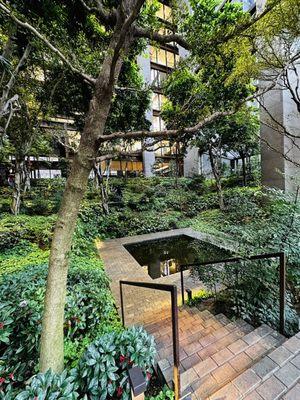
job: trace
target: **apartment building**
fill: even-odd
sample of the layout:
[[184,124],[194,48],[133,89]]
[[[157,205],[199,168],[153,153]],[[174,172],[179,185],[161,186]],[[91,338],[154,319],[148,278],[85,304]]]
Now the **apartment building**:
[[[300,134],[299,130],[300,122],[300,114],[288,90],[283,90],[282,84],[264,95],[261,111],[261,153],[262,181],[264,185],[289,191],[294,190],[300,180]],[[169,174],[175,168],[178,175],[191,176],[202,174],[208,177],[212,176],[208,154],[200,154],[199,148],[191,147],[183,154],[180,144],[171,145],[166,141],[153,144],[149,138],[147,150],[142,150],[141,142],[136,142],[129,150],[132,156],[115,159],[111,161],[109,173],[116,176],[121,176],[127,173],[133,176],[143,174],[147,177],[157,174]],[[164,128],[164,122],[161,116],[161,109],[165,99],[162,92],[162,83],[175,67],[181,58],[186,56],[186,51],[174,43],[158,47],[149,45],[143,54],[139,56],[137,60],[146,83],[150,85],[153,91],[151,105],[147,113],[147,119],[151,122],[151,130],[159,130]],[[161,0],[157,15],[162,22],[161,33],[167,33],[173,30],[172,11],[167,0]],[[62,175],[56,166],[57,159],[44,159],[39,170],[33,169],[32,177],[49,177]],[[243,0],[243,9],[255,14],[260,12],[263,8],[266,0]],[[229,153],[224,155],[222,162],[231,170],[237,170],[241,163],[237,154]],[[49,121],[49,124],[59,124],[65,126],[67,131],[72,134],[73,127],[69,122],[62,120]],[[67,146],[65,150],[58,146],[59,154],[63,157],[69,155]],[[294,71],[289,77],[297,87],[297,77]],[[284,129],[292,133],[292,138],[285,135]],[[37,160],[31,160],[33,165],[38,165]],[[299,65],[296,70],[300,77]],[[274,118],[279,122],[274,126]],[[104,162],[101,170],[105,170]],[[241,0],[231,0],[236,2]]]

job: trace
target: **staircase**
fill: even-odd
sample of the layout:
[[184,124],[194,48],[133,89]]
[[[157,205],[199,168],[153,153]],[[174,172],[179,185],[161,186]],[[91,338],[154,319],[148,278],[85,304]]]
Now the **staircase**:
[[[181,380],[181,396],[191,394],[192,399],[203,400],[274,400],[278,399],[291,400],[300,400],[300,333],[288,340],[277,332],[266,325],[262,325],[256,329],[242,320],[231,321],[223,314],[214,315],[208,311],[200,311],[196,308],[186,308],[179,309],[180,364]],[[157,313],[148,315],[144,325],[146,330],[155,337],[158,352],[157,369],[168,385],[172,388],[173,366],[172,332],[170,310],[167,308],[160,311],[159,317]]]

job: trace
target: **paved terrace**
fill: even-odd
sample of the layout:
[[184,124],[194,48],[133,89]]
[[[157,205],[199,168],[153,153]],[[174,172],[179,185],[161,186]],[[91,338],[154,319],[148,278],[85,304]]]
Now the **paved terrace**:
[[[134,243],[173,237],[183,235],[204,241],[229,250],[233,250],[234,244],[229,241],[225,243],[212,235],[195,231],[189,228],[183,228],[160,232],[101,241],[97,245],[106,271],[111,280],[111,288],[116,300],[118,308],[120,304],[119,280],[125,280],[151,282],[177,285],[179,297],[178,301],[181,302],[180,274],[179,273],[153,280],[148,274],[146,269],[142,268],[141,266],[126,249],[123,245]],[[127,325],[133,323],[143,323],[146,317],[145,311],[150,312],[158,312],[170,302],[170,293],[144,288],[124,286],[125,321]],[[199,282],[194,282],[189,275],[189,271],[184,271],[185,287],[194,290],[200,290],[203,286]]]

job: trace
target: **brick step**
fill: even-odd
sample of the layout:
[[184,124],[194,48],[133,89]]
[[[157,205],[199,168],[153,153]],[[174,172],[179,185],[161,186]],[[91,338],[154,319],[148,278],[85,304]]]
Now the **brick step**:
[[288,390],[284,396],[280,397],[281,400],[295,400],[299,399],[300,387],[300,380],[298,380],[296,384],[291,388]]
[[[287,391],[292,388],[300,377],[300,338],[293,337],[282,344],[267,355],[263,357],[257,362],[252,365],[238,376],[209,397],[210,400],[230,399],[231,400],[278,400]],[[293,365],[293,362],[299,366]]]
[[[211,315],[211,318],[204,320],[199,319],[201,318],[187,319],[179,319],[179,339],[181,348],[185,344],[191,343],[199,338],[207,335],[212,334],[227,325],[232,323],[229,319],[222,315],[216,316]],[[168,326],[161,329],[157,332],[151,333],[155,337],[158,350],[162,348],[166,351],[166,355],[161,358],[165,358],[167,354],[172,353],[172,327]]]
[[[181,330],[185,330],[196,325],[196,323],[200,323],[206,327],[212,324],[212,321],[217,317],[212,314],[205,311],[199,311],[198,308],[196,313],[194,310],[180,309],[178,315],[179,327]],[[156,315],[156,320],[150,323],[145,324],[144,326],[147,331],[155,336],[155,334],[160,333],[161,337],[165,333],[171,332],[171,322],[172,320],[170,314],[162,318],[160,314]],[[219,314],[218,318],[229,321],[223,314]]]
[[[210,397],[211,400],[218,400],[226,395],[233,400],[239,400],[243,399],[248,400],[263,399],[278,400],[276,399],[284,398],[288,395],[284,393],[291,391],[291,396],[293,396],[295,384],[300,377],[300,333],[285,342],[250,368],[226,385],[220,390]],[[290,397],[290,400],[298,399]],[[300,391],[298,395],[300,399]]]
[[278,346],[284,340],[282,336],[266,325],[262,326],[254,330],[242,338],[237,340],[230,345],[217,352],[212,356],[201,362],[185,372],[181,376],[181,381],[182,391],[187,390],[193,393],[193,399],[204,399],[208,397],[219,390],[225,385],[236,378],[239,374],[247,369],[256,361]]
[[[239,390],[239,394],[234,397],[238,400],[243,399],[248,400],[252,400],[257,398],[277,400],[279,399],[290,400],[300,399],[300,391],[296,392],[300,387],[300,332],[298,334],[287,340],[279,347],[273,351],[266,357],[265,357],[258,363],[253,366],[249,372],[252,378],[252,385],[247,385],[242,392],[238,384],[239,382],[233,381],[232,385]],[[240,380],[242,385],[245,381],[245,377],[242,373]]]
[[[212,327],[200,329],[199,327],[199,332],[188,338],[189,339],[193,338],[192,342],[188,341],[187,347],[181,342],[180,349],[180,369],[181,373],[204,360],[208,354],[212,355],[225,347],[226,345],[231,344],[238,339],[250,333],[254,328],[241,319],[236,321],[230,321],[229,323],[214,331],[213,332]],[[169,346],[167,349],[161,349],[158,353],[158,359],[160,359],[158,366],[162,375],[167,383],[171,386],[173,375],[173,347]],[[201,352],[202,357],[198,355]],[[230,339],[226,339],[228,335]],[[216,347],[213,346],[216,342]]]
[[[228,345],[252,331],[254,328],[242,320],[236,320],[238,321],[228,323],[220,328],[216,329],[212,327],[204,328],[199,327],[199,331],[191,336],[180,342],[181,355],[180,356],[182,371],[184,371],[190,368],[196,364],[214,354]],[[166,359],[168,363],[164,362],[165,365],[171,366],[173,361],[173,346],[169,346],[160,350],[158,354],[160,359]]]
[[169,306],[167,307],[161,308],[157,311],[153,311],[151,312],[149,311],[141,316],[139,320],[143,323],[143,326],[145,326],[153,324],[158,323],[163,320],[169,318],[171,318],[171,311]]

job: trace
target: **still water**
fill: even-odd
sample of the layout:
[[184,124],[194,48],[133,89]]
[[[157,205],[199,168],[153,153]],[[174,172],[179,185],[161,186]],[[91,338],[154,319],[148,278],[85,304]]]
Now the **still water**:
[[125,245],[125,247],[141,266],[146,269],[151,278],[155,279],[179,272],[179,265],[184,264],[209,261],[210,260],[216,260],[230,257],[230,252],[209,243],[183,235],[163,239],[143,242]]

